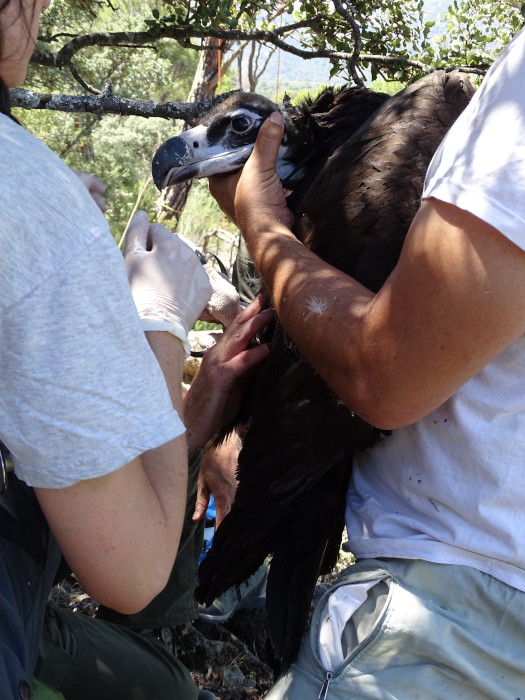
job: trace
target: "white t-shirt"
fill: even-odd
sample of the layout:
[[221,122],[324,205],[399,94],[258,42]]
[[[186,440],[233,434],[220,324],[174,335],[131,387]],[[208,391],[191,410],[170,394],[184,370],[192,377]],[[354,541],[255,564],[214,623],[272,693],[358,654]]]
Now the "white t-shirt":
[[105,219],[76,175],[48,148],[5,115],[0,115],[1,166],[0,171],[0,437],[13,454],[16,474],[31,486],[59,488],[116,470],[141,453],[181,434],[185,428],[172,406],[162,372],[146,340],[132,300],[122,258],[112,238]]
[[[347,502],[347,524],[351,549],[357,557],[403,557],[474,566],[521,590],[525,590],[525,342],[523,335],[460,389],[435,412],[415,424],[399,430],[355,459],[354,475]],[[494,226],[518,246],[525,250],[525,47],[525,32],[521,32],[493,65],[480,90],[448,134],[431,164],[423,197],[435,197],[465,209]]]

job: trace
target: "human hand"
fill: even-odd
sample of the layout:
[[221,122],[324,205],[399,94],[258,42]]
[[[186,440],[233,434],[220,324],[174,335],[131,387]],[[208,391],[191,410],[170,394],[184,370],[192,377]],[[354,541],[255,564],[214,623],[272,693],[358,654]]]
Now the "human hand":
[[238,455],[242,445],[240,438],[235,431],[221,444],[216,447],[210,446],[204,451],[200,466],[196,504],[192,520],[200,520],[204,518],[209,504],[211,494],[213,494],[216,508],[216,528],[231,509],[237,486],[236,472]]
[[252,369],[268,355],[269,349],[267,343],[250,347],[250,343],[254,336],[273,320],[273,311],[269,309],[263,310],[263,297],[258,297],[239,314],[230,326],[220,337],[220,341],[206,352],[199,370],[191,385],[184,402],[184,418],[187,431],[186,435],[189,449],[195,449],[204,445],[225,425],[232,420],[238,409],[245,384]]
[[103,195],[107,187],[107,186],[104,182],[94,175],[87,172],[75,169],[72,169],[73,171],[85,186],[88,190],[93,199],[99,208],[104,212],[106,205],[106,201]]
[[193,248],[178,235],[170,232],[160,224],[151,224],[145,211],[138,211],[133,217],[127,230],[124,251],[124,258],[132,293],[144,330],[167,330],[182,340],[187,355],[191,350],[188,340],[188,333],[203,310],[211,295],[211,287],[206,273]]
[[276,223],[291,229],[294,218],[287,205],[285,192],[275,169],[276,162],[284,131],[284,124],[282,116],[279,112],[274,112],[265,121],[260,128],[253,151],[241,172],[230,176],[216,176],[208,178],[210,191],[228,217],[238,226],[249,243],[254,242],[260,233],[275,228]]
[[210,176],[208,182],[210,194],[214,197],[223,213],[238,227],[235,211],[235,197],[238,183],[241,176],[242,170],[231,174],[222,174]]

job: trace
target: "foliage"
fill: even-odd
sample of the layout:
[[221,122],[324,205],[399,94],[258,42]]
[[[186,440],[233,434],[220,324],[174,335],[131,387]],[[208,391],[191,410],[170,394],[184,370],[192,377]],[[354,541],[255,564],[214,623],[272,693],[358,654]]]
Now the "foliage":
[[[138,47],[132,43],[127,45],[121,42],[117,48],[109,44],[88,46],[74,55],[74,67],[85,82],[100,91],[110,82],[119,96],[141,97],[162,101],[186,95],[190,87],[198,57],[195,53],[185,51],[175,42],[159,41]],[[106,35],[120,31],[131,32],[144,28],[144,13],[149,11],[156,0],[144,3],[137,0],[124,0],[116,10],[111,5],[99,4],[95,17],[83,12],[70,0],[54,0],[47,11],[43,13],[37,48],[45,54],[49,48],[78,36],[89,34]],[[35,89],[44,88],[48,91],[80,92],[78,82],[69,70],[61,70],[33,61],[27,82]],[[59,30],[67,26],[67,32]]]
[[[128,0],[116,10],[112,5],[90,3],[90,27],[83,23],[78,0],[62,0],[52,6],[42,38],[46,40],[33,58],[41,67],[50,66],[77,69],[86,83],[91,84],[89,62],[81,56],[86,52],[91,58],[106,51],[101,46],[118,46],[124,59],[115,59],[108,73],[115,76],[128,60],[143,64],[152,45],[161,56],[163,43],[199,49],[205,37],[214,37],[223,51],[229,51],[234,42],[257,41],[306,58],[330,57],[333,72],[354,75],[352,68],[355,59],[361,75],[407,81],[435,67],[462,64],[485,70],[499,50],[522,25],[523,18],[520,0],[501,0],[493,3],[486,0],[453,0],[446,13],[446,30],[435,36],[436,16],[444,8],[439,0],[377,0],[373,3],[363,0],[354,0],[352,6],[341,0],[209,0],[167,0],[163,3],[149,2],[138,6],[133,4],[137,0]],[[428,4],[440,7],[429,19]],[[53,31],[58,26],[68,26],[68,33]],[[153,88],[157,79],[152,74]],[[107,25],[101,28],[102,19]]]
[[[355,36],[349,29],[348,21],[334,10],[330,0],[300,0],[283,3],[274,1],[269,3],[255,0],[215,0],[205,3],[193,0],[182,5],[177,2],[170,4],[170,9],[176,9],[164,14],[155,9],[151,17],[145,21],[153,38],[171,30],[190,26],[196,36],[198,32],[225,29],[236,29],[247,30],[254,28],[265,31],[275,31],[279,25],[276,20],[282,6],[287,10],[287,21],[284,26],[293,22],[308,28],[295,34],[294,38],[298,45],[308,51],[319,53],[333,52],[351,55],[355,45]],[[420,52],[431,27],[423,22],[423,0],[406,0],[402,3],[391,0],[377,0],[373,4],[360,0],[352,4],[354,17],[361,30],[363,53],[379,56],[395,56],[396,60],[386,67],[390,75],[405,69],[408,60]],[[334,74],[346,64],[345,57],[333,57]],[[376,73],[375,63],[371,63],[373,78]],[[293,45],[289,44],[288,48],[292,51]],[[362,67],[368,68],[368,61]]]
[[[175,133],[174,124],[163,119],[108,116],[101,118],[91,114],[70,114],[40,110],[16,110],[17,116],[27,128],[40,137],[71,166],[97,175],[108,184],[106,214],[115,237],[119,239],[131,213],[142,185],[150,176],[151,157],[161,142]],[[75,66],[87,83],[103,88],[108,82],[119,95],[164,101],[183,98],[189,90],[198,57],[195,52],[188,52],[172,42],[162,41],[153,48],[91,47],[76,55]],[[144,3],[133,0],[123,0],[117,12],[109,6],[97,6],[96,17],[66,0],[54,0],[49,9],[42,17],[41,36],[48,38],[56,35],[58,27],[67,27],[68,33],[82,33],[86,31],[106,31],[143,25]],[[32,65],[24,86],[32,89],[67,93],[84,92],[70,71],[58,71],[48,66]],[[159,193],[151,183],[145,190],[139,206],[154,215],[154,203]]]
[[471,0],[454,0],[445,14],[446,27],[444,32],[434,37],[432,42],[426,46],[426,55],[423,60],[430,64],[477,66],[488,66],[524,24],[524,4],[519,0],[501,0],[497,2],[482,2]]
[[390,95],[394,95],[403,90],[406,84],[399,81],[388,81],[381,78],[378,78],[371,83],[370,88],[377,92],[382,92]]
[[182,2],[178,0],[168,0],[165,4],[168,8],[167,12],[162,12],[156,8],[152,11],[152,18],[145,20],[152,36],[158,35],[161,29],[172,26],[191,25],[196,32],[205,31],[213,27],[229,29],[243,28],[255,25],[255,19],[263,6],[268,16],[274,15],[280,10],[281,0],[272,0],[262,3],[257,0],[209,0],[205,2]]
[[219,226],[226,227],[227,223],[224,219],[224,216],[213,198],[209,196],[208,184],[206,180],[198,180],[193,183],[187,210],[186,207],[179,222],[179,230],[181,234],[200,243],[200,237],[203,232],[207,232],[212,230]]
[[[362,0],[357,0],[353,5],[355,20],[361,29],[362,59],[359,67],[364,71],[370,68],[372,80],[383,72],[390,76],[402,79],[409,68],[408,61],[419,58],[430,29],[423,20],[423,0],[406,0],[399,2],[392,0],[378,0],[373,3]],[[330,11],[330,0],[300,0],[299,7],[294,16],[299,21],[315,11],[328,15],[324,30],[312,36],[312,46],[318,49],[330,49],[340,52],[352,52],[356,38],[349,30],[348,23],[339,15]],[[345,69],[344,61],[335,57],[332,61],[332,75]],[[385,63],[369,60],[373,57],[392,57],[392,61]],[[303,33],[301,39],[304,46],[309,42],[307,35]]]

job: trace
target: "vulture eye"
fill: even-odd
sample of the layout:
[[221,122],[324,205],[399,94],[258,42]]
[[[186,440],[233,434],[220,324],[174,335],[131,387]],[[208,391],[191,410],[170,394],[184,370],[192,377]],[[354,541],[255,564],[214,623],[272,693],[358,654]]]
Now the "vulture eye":
[[252,121],[248,117],[242,116],[236,116],[231,121],[231,126],[233,131],[240,134],[244,133],[251,127]]

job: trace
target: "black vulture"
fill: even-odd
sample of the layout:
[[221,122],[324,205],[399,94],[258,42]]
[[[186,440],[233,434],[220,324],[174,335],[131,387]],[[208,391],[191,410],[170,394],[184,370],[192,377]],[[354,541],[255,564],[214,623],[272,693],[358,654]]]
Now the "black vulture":
[[[298,353],[277,320],[269,356],[250,389],[241,421],[250,417],[238,465],[239,484],[233,508],[216,532],[211,550],[200,567],[198,597],[206,603],[252,574],[267,556],[272,554],[267,589],[267,629],[282,668],[287,668],[297,654],[318,575],[331,571],[337,559],[344,525],[344,505],[355,450],[372,447],[382,434],[349,411]],[[396,264],[408,228],[419,205],[425,173],[438,144],[470,100],[475,89],[460,71],[438,71],[424,77],[393,97],[358,87],[325,90],[315,99],[285,114],[285,132],[277,169],[285,186],[293,191],[287,200],[296,217],[294,234],[324,260],[352,276],[373,291],[378,291]],[[252,93],[235,93],[208,113],[197,127],[162,144],[153,160],[153,177],[159,188],[189,177],[199,177],[236,170],[246,161],[261,122],[276,106],[267,99]],[[319,313],[314,299],[305,301],[305,313]],[[338,343],[336,334],[326,343]]]

